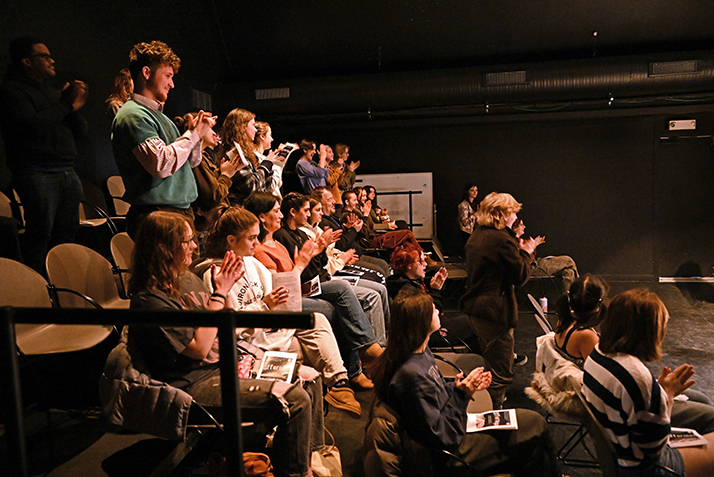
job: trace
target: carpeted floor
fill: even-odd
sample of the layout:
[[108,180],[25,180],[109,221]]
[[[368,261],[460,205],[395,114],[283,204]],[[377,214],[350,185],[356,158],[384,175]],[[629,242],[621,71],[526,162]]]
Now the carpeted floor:
[[[58,424],[52,432],[37,432],[45,423],[45,415],[34,407],[29,407],[26,421],[29,436],[30,476],[49,475],[55,477],[83,475],[92,476],[108,475],[102,469],[102,461],[124,448],[150,437],[146,436],[106,434],[97,412],[87,412],[81,414],[53,411],[53,421]],[[673,367],[686,362],[695,366],[697,383],[694,388],[714,397],[714,369],[711,365],[714,352],[710,345],[714,340],[714,288],[706,284],[675,285],[669,284],[646,284],[627,282],[611,283],[611,296],[621,291],[639,286],[645,286],[657,292],[668,307],[671,317],[667,336],[664,343],[665,356],[660,362],[652,364],[651,368],[656,375],[663,365]],[[362,477],[361,449],[372,392],[358,392],[357,396],[363,407],[362,419],[354,419],[339,411],[330,409],[326,417],[326,426],[334,435],[342,456],[345,476]],[[523,407],[543,412],[523,394],[523,390],[530,382],[535,352],[535,337],[542,333],[525,301],[522,302],[519,326],[516,330],[516,346],[518,353],[528,355],[529,361],[525,366],[516,368],[516,380],[507,395],[506,407]],[[446,292],[449,297],[446,304],[449,310],[443,324],[452,331],[466,337],[470,332],[463,315],[455,310],[461,284],[460,280],[452,280]],[[565,466],[562,473],[575,477],[601,476],[599,469],[580,468]],[[201,475],[205,470],[194,460],[182,467],[174,475]],[[562,444],[568,435],[562,426],[550,426],[556,445]],[[0,461],[5,451],[3,435],[0,439]]]

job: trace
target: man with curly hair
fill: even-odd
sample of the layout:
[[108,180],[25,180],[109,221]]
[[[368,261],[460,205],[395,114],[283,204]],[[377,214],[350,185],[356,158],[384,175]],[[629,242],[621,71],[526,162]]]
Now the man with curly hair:
[[165,43],[158,41],[137,43],[129,54],[129,69],[135,87],[130,100],[119,109],[112,125],[112,142],[115,159],[126,188],[124,199],[131,204],[127,217],[127,232],[133,237],[142,218],[156,210],[175,211],[193,220],[191,204],[197,197],[197,186],[191,169],[199,164],[202,158],[202,137],[215,123],[216,118],[202,110],[190,124],[185,134],[181,135],[173,122],[162,111],[170,90],[174,87],[173,76],[180,68],[180,60]]

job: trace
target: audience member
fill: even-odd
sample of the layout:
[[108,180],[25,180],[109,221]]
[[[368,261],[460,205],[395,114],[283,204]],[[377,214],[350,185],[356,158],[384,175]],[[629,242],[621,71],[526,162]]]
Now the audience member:
[[476,224],[476,212],[478,209],[478,204],[475,200],[478,195],[478,187],[473,183],[467,183],[464,188],[462,199],[458,206],[458,222],[461,232],[463,245],[465,245],[471,235]]
[[335,153],[337,157],[336,161],[342,165],[343,169],[343,174],[339,185],[340,193],[353,189],[356,179],[356,170],[360,165],[360,161],[348,161],[350,153],[350,148],[346,144],[338,143],[335,147]]
[[387,288],[390,296],[393,300],[401,290],[406,289],[416,290],[430,294],[435,305],[440,312],[444,311],[441,298],[441,290],[448,276],[447,268],[441,267],[432,277],[428,282],[425,280],[427,267],[426,258],[423,251],[412,249],[402,249],[396,251],[392,256],[391,264],[394,274],[387,279]]
[[[369,218],[369,211],[365,208],[360,210],[358,197],[355,191],[351,190],[343,193],[343,212],[341,221],[347,225],[351,222],[351,216],[354,215],[364,224],[358,234],[359,243],[364,247],[384,248],[391,254],[396,250],[402,248],[408,248],[422,251],[422,249],[416,238],[411,230],[394,230],[378,235],[375,232],[371,226],[371,221]],[[428,259],[429,265],[432,266],[436,263]]]
[[365,202],[369,201],[370,209],[369,217],[374,225],[375,230],[382,230],[407,229],[406,221],[401,227],[395,222],[391,221],[386,208],[381,208],[377,202],[377,192],[374,186],[368,185],[364,187],[366,195]]
[[[205,233],[209,224],[215,220],[215,211],[219,206],[229,207],[228,193],[232,183],[232,178],[240,166],[240,156],[235,156],[231,159],[225,158],[218,166],[213,149],[219,144],[219,137],[211,127],[201,139],[203,144],[202,159],[200,163],[192,169],[196,182],[199,197],[191,204],[196,215],[195,226],[196,230]],[[191,123],[197,117],[198,113],[188,113],[173,119],[181,133],[185,133]]]
[[77,112],[85,105],[88,97],[88,86],[83,82],[76,79],[56,90],[47,83],[56,76],[55,63],[48,48],[41,39],[33,37],[21,37],[12,40],[9,47],[10,63],[0,91],[1,126],[5,145],[7,164],[12,174],[11,185],[18,194],[24,208],[25,232],[21,237],[22,252],[26,265],[45,275],[45,258],[49,248],[60,243],[72,242],[79,223],[79,209],[83,186],[73,167],[78,153],[75,139],[87,132],[87,125]]
[[466,291],[460,301],[461,310],[468,315],[472,327],[479,340],[483,356],[491,366],[493,382],[489,389],[495,408],[499,408],[505,399],[506,387],[513,381],[514,341],[514,330],[518,320],[518,312],[514,286],[520,286],[526,283],[530,275],[530,266],[537,244],[533,238],[519,242],[511,228],[522,206],[509,194],[495,192],[488,195],[481,203],[477,213],[477,225],[466,246],[466,258],[467,280]]
[[107,114],[113,119],[116,115],[117,111],[130,99],[130,95],[134,90],[133,82],[128,68],[122,68],[115,77],[113,90],[105,101],[107,108]]
[[403,418],[401,424],[409,438],[426,447],[446,450],[454,453],[483,473],[508,472],[520,476],[558,476],[557,462],[546,422],[537,412],[517,408],[518,429],[513,431],[498,430],[466,433],[467,406],[474,392],[488,388],[491,382],[491,373],[478,366],[467,375],[459,373],[454,382],[447,382],[440,373],[428,344],[430,335],[441,327],[439,314],[429,294],[411,290],[402,290],[394,300],[387,348],[374,366],[375,398],[386,403]]
[[189,223],[193,224],[194,215],[191,205],[198,197],[197,184],[191,169],[199,165],[202,159],[202,139],[215,124],[216,120],[211,114],[200,111],[183,135],[179,135],[176,125],[162,112],[170,90],[174,87],[173,76],[180,68],[180,60],[165,43],[156,40],[150,43],[138,43],[131,49],[129,69],[134,83],[135,91],[129,100],[118,111],[112,125],[112,145],[116,162],[126,188],[124,199],[132,205],[127,214],[127,231],[133,239],[142,219],[151,212],[158,210],[166,210],[179,213],[190,219]]
[[304,139],[300,142],[300,147],[303,152],[303,155],[296,165],[296,171],[303,189],[304,193],[308,194],[317,187],[324,187],[329,174],[327,149],[328,146],[321,144],[317,163],[312,162],[317,151],[317,147],[315,143]]
[[[579,276],[576,264],[572,258],[563,254],[562,256],[549,256],[537,258],[531,262],[531,277],[561,277],[562,283],[558,290],[561,293],[566,292],[577,277]],[[519,217],[514,224],[513,229],[518,239],[525,233],[525,225]],[[535,238],[538,245],[545,242],[544,237],[540,236]]]
[[[268,123],[259,121],[254,124],[257,131],[254,140],[254,153],[260,163],[268,159],[272,164],[272,180],[266,191],[279,197],[282,197],[281,190],[283,182],[282,177],[283,171],[285,167],[288,155],[288,149],[297,148],[295,144],[281,144],[277,150],[270,150],[272,144],[273,140],[272,134],[272,130]],[[265,150],[269,150],[268,155],[264,155]],[[292,146],[285,150],[285,146]]]
[[669,316],[666,308],[656,294],[643,289],[622,292],[612,299],[602,323],[600,341],[584,363],[583,392],[590,407],[614,446],[622,474],[629,476],[652,476],[669,475],[671,471],[679,475],[696,476],[714,475],[714,433],[703,435],[709,445],[674,449],[667,444],[673,421],[672,410],[676,397],[692,385],[693,367],[684,363],[673,371],[665,366],[657,379],[644,363],[660,359],[662,355],[661,344],[665,335]]
[[[259,221],[253,213],[238,207],[231,207],[221,213],[206,239],[206,248],[208,259],[196,267],[196,273],[203,276],[204,282],[209,291],[213,291],[210,269],[212,265],[222,266],[222,258],[228,249],[243,259],[245,273],[226,295],[226,305],[235,310],[270,311],[287,302],[289,293],[284,286],[273,288],[271,272],[253,256],[259,241]],[[328,389],[325,399],[337,408],[347,411],[357,418],[361,417],[361,406],[355,399],[353,391],[349,387],[348,376],[331,327],[324,314],[315,313],[315,325],[313,329],[302,330],[288,329],[241,329],[236,332],[240,338],[264,350],[288,352],[292,350],[293,338],[297,339],[302,356],[321,374]],[[298,372],[303,379],[314,380],[315,369],[300,365]],[[319,425],[319,434],[323,435],[323,429]]]
[[335,159],[334,153],[331,147],[327,145],[326,150],[328,160],[329,172],[328,177],[326,180],[326,186],[330,191],[332,193],[333,197],[337,204],[341,205],[341,192],[340,187],[345,171],[345,164],[337,159]]
[[233,183],[230,191],[229,198],[231,205],[242,205],[245,200],[252,192],[268,190],[273,187],[273,164],[269,157],[260,161],[255,153],[256,149],[254,142],[257,132],[254,113],[241,109],[234,109],[227,116],[222,126],[221,133],[221,144],[218,157],[232,159],[238,155],[240,159],[240,167],[233,179]]
[[[321,237],[324,241],[319,253],[314,256],[301,274],[301,279],[303,283],[319,279],[324,292],[325,288],[331,289],[336,287],[340,290],[345,289],[348,293],[356,295],[375,332],[378,342],[383,346],[385,339],[385,326],[389,318],[389,307],[385,288],[383,292],[384,302],[380,293],[370,289],[358,286],[352,286],[341,280],[331,280],[325,268],[327,258],[324,249],[327,243],[333,242],[334,232],[328,231]],[[309,202],[307,196],[297,193],[290,193],[282,200],[281,211],[283,216],[282,227],[274,233],[274,238],[285,246],[288,251],[300,249],[310,238],[299,228],[306,225],[310,216]]]
[[[556,303],[558,320],[553,343],[560,355],[582,368],[586,358],[592,353],[600,338],[596,329],[607,314],[609,299],[608,295],[609,285],[601,277],[588,274],[575,280],[568,291],[559,297]],[[671,418],[673,426],[691,428],[703,434],[714,432],[714,407],[707,396],[695,390],[688,389],[683,393],[685,397],[676,399],[672,409]]]
[[[196,245],[191,226],[182,214],[158,211],[147,216],[140,226],[132,259],[132,272],[129,282],[132,309],[155,310],[179,310],[192,309],[217,311],[226,308],[225,296],[245,272],[244,264],[231,250],[225,254],[221,269],[211,267],[210,274],[214,292],[209,294],[200,278],[188,271]],[[186,391],[200,404],[218,411],[221,406],[220,373],[218,367],[217,329],[202,327],[159,327],[129,326],[129,344],[136,347],[145,361],[153,377]],[[245,405],[262,396],[264,405],[259,410],[260,415],[243,415],[248,419],[260,417],[278,425],[274,440],[273,464],[277,475],[308,475],[311,422],[311,400],[309,394],[299,385],[267,380],[241,379],[241,402]]]
[[[321,294],[303,301],[303,309],[307,311],[319,311],[324,313],[321,303],[327,302],[334,307],[333,330],[343,351],[342,356],[352,383],[363,388],[370,388],[372,384],[361,371],[360,358],[367,364],[381,353],[384,342],[384,327],[379,328],[379,323],[371,323],[353,290],[343,281],[336,280],[321,283]],[[299,247],[292,245],[293,253],[289,252],[287,247],[273,237],[281,228],[282,215],[280,199],[265,192],[256,192],[250,196],[245,205],[247,209],[256,215],[260,222],[260,242],[255,252],[255,257],[271,271],[280,272],[298,271],[302,276],[320,249],[313,241],[308,239]]]
[[[337,249],[334,242],[327,244],[325,251],[327,258],[327,262],[325,268],[330,276],[343,272],[350,274],[359,276],[360,283],[367,282],[372,282],[375,284],[366,283],[362,285],[372,288],[379,292],[383,299],[383,303],[388,298],[384,286],[386,277],[378,271],[365,267],[356,264],[359,258],[354,249],[344,251]],[[323,231],[320,225],[323,215],[321,201],[313,195],[308,197],[310,208],[310,216],[306,225],[299,228],[308,235],[308,237],[314,240],[319,236],[323,235]],[[340,230],[335,236],[335,240],[338,241],[337,235],[342,235]]]
[[311,195],[321,201],[323,216],[319,226],[324,230],[330,229],[336,231],[343,231],[334,246],[340,250],[347,250],[354,249],[359,258],[356,265],[374,270],[386,277],[390,275],[391,273],[388,263],[380,258],[368,256],[363,253],[363,249],[360,245],[358,239],[358,234],[363,226],[363,222],[354,214],[347,217],[347,220],[343,223],[336,214],[335,207],[335,201],[330,191],[325,187],[319,187],[314,189]]

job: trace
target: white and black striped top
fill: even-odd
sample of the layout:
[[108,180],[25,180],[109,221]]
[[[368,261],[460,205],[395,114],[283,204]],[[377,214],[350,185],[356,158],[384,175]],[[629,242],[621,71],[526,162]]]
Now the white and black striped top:
[[635,467],[658,455],[667,443],[670,430],[670,418],[667,405],[667,394],[641,360],[631,355],[623,354],[603,354],[597,345],[584,364],[583,393],[592,411],[613,443],[620,467]]

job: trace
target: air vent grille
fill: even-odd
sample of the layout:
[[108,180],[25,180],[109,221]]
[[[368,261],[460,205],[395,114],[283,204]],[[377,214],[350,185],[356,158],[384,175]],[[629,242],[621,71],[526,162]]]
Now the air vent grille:
[[485,87],[511,85],[526,84],[526,71],[512,71],[506,72],[490,73],[486,74],[486,80]]
[[680,74],[696,73],[700,71],[699,69],[698,60],[687,60],[689,61],[658,62],[650,63],[649,76],[673,75]]
[[279,99],[290,98],[290,87],[284,87],[282,88],[256,89],[255,92],[255,96],[256,100],[264,100]]

